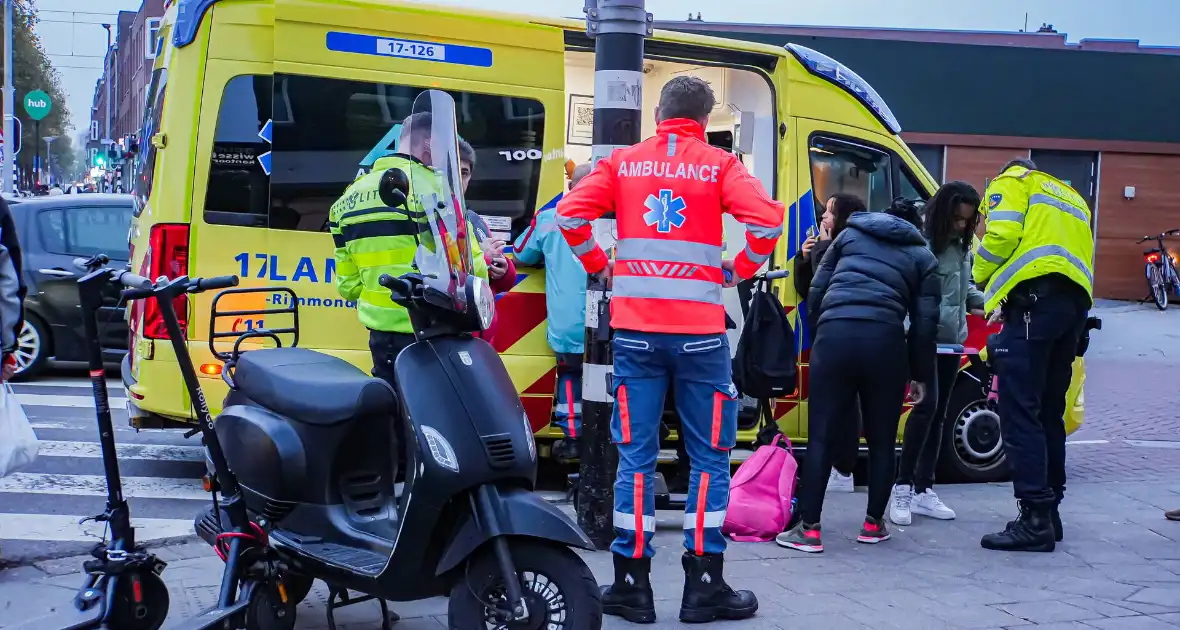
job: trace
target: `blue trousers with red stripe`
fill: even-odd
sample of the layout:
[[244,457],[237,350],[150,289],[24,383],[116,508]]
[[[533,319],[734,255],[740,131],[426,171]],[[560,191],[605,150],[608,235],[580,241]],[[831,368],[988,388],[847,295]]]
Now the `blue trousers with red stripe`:
[[736,442],[738,395],[732,381],[730,348],[725,334],[699,335],[664,334],[617,330],[613,341],[614,361],[613,385],[615,400],[611,427],[612,439],[618,446],[619,463],[615,487],[614,526],[617,534],[611,550],[617,554],[633,558],[654,556],[652,541],[655,530],[653,479],[659,451],[659,430],[667,390],[672,384],[681,424],[679,432],[692,465],[684,521],[684,547],[697,555],[723,553],[727,543],[720,530],[727,509],[730,481],[729,452]]
[[567,438],[578,438],[581,432],[582,378],[581,355],[576,356],[558,353],[557,388],[556,394],[557,403],[555,407],[555,422]]

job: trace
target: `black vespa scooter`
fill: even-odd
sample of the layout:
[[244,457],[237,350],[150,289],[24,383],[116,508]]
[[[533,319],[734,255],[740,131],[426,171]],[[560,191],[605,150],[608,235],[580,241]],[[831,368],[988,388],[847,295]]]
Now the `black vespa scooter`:
[[[396,303],[407,309],[417,339],[394,362],[398,391],[339,358],[293,346],[240,351],[247,338],[279,337],[267,328],[240,333],[218,333],[218,319],[243,316],[243,312],[212,309],[210,349],[225,361],[223,377],[231,388],[216,422],[204,432],[223,490],[228,474],[265,535],[270,559],[293,574],[323,580],[330,588],[328,627],[335,628],[333,609],[350,603],[348,589],[365,594],[361,600],[406,601],[448,595],[450,628],[465,630],[481,627],[560,630],[598,630],[603,619],[599,591],[591,571],[569,547],[593,549],[592,543],[568,516],[533,493],[538,459],[530,425],[502,359],[488,343],[470,335],[489,326],[495,301],[487,283],[475,276],[462,203],[453,100],[443,92],[428,89],[415,100],[415,112],[430,113],[433,126],[427,137],[410,139],[409,146],[428,146],[429,162],[384,173],[379,195],[387,207],[362,213],[400,212],[419,225],[415,273],[380,279]],[[216,508],[196,525],[198,534],[215,547],[222,544]],[[215,339],[238,336],[231,353],[215,347]],[[265,626],[291,628],[294,614]],[[394,479],[404,456],[405,483]],[[419,194],[413,207],[407,204],[407,194]],[[187,374],[191,360],[178,355]]]
[[102,514],[84,519],[107,523],[110,536],[92,549],[93,559],[83,562],[84,581],[71,606],[51,618],[33,622],[36,629],[61,628],[68,630],[87,630],[101,628],[124,630],[156,630],[165,622],[169,608],[169,593],[161,577],[166,563],[136,543],[128,503],[123,496],[97,321],[107,285],[111,283],[143,288],[152,286],[150,281],[126,271],[104,268],[110,258],[101,254],[93,257],[75,259],[74,264],[88,273],[78,281],[89,371],[95,403],[99,437],[107,489],[106,509]]

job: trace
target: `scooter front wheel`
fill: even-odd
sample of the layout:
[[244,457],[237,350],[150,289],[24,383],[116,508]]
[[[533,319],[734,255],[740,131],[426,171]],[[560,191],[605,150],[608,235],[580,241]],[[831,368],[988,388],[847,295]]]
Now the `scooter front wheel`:
[[577,554],[565,547],[525,538],[509,539],[510,553],[519,577],[529,615],[526,619],[507,621],[497,616],[511,609],[505,595],[504,579],[491,545],[487,545],[470,559],[466,569],[459,569],[450,596],[448,614],[450,630],[601,630],[603,616],[600,591],[592,572]]
[[[170,596],[166,585],[158,575],[150,571],[145,571],[134,574],[126,574],[120,577],[115,587],[114,598],[110,603],[111,609],[108,623],[109,627],[129,630],[158,630],[164,623],[168,614],[170,603]],[[134,587],[137,579],[139,583],[139,588]]]

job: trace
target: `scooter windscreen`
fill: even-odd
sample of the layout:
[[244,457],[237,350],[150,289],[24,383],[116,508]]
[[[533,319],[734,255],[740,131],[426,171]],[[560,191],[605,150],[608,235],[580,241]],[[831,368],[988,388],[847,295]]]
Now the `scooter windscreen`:
[[415,265],[430,287],[451,297],[454,309],[461,314],[468,310],[468,278],[474,271],[470,234],[466,220],[458,148],[458,137],[454,101],[449,94],[438,90],[425,90],[415,100],[412,113],[407,121],[409,153],[419,158],[426,168],[409,168],[411,212],[422,211],[423,217]]

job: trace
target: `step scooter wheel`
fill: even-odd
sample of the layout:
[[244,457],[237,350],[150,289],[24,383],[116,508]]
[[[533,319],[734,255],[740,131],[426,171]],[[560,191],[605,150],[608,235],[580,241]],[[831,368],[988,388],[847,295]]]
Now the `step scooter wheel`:
[[156,630],[162,626],[168,614],[170,602],[170,596],[166,585],[158,575],[149,571],[136,574],[139,584],[139,598],[136,597],[135,579],[129,574],[120,577],[115,587],[114,599],[111,603],[111,615],[108,627],[132,630]]
[[256,582],[250,592],[245,618],[245,627],[251,630],[292,630],[296,622],[296,606],[298,601],[291,597],[291,592],[286,592],[284,597],[285,585],[281,590],[279,581]]
[[516,630],[601,630],[603,616],[600,590],[592,572],[577,554],[566,547],[523,538],[509,539],[510,553],[521,583],[529,614],[527,620],[497,621],[496,611],[508,611],[502,572],[491,547],[487,545],[470,559],[466,569],[461,568],[455,572],[456,580],[451,589],[448,613],[450,630],[470,630],[474,628],[495,627]]
[[313,587],[315,580],[314,578],[299,573],[287,572],[282,575],[282,580],[287,592],[289,600],[296,605],[302,602],[308,595]]

